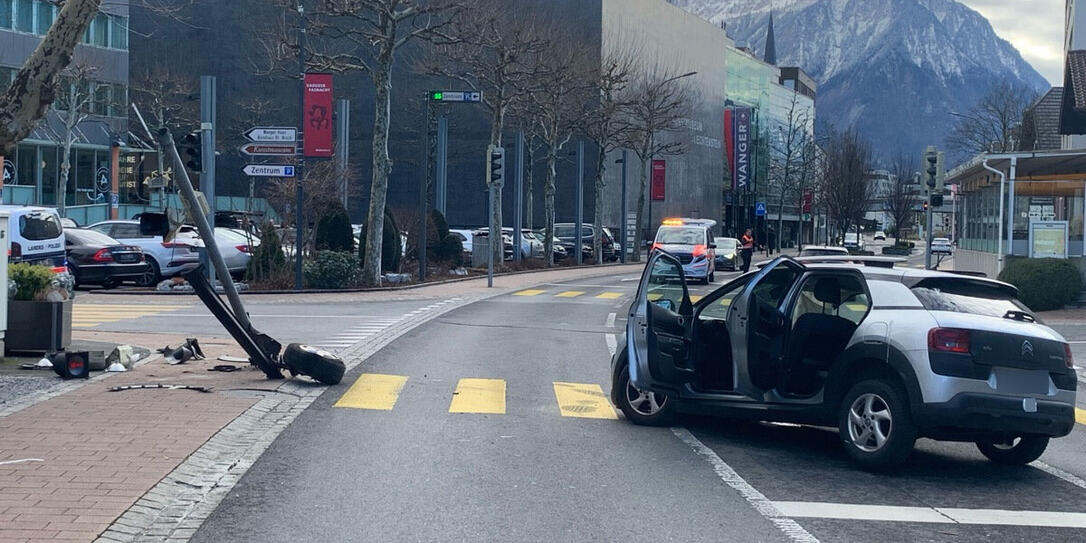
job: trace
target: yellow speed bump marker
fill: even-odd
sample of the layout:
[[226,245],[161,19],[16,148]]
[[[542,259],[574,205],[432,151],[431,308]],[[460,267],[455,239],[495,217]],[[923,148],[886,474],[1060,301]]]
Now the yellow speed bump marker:
[[536,296],[544,293],[544,290],[529,289],[527,290],[520,291],[513,294],[515,296]]
[[623,293],[609,292],[605,292],[596,296],[597,299],[617,299],[621,297]]
[[1076,422],[1080,424],[1086,424],[1086,411],[1080,408],[1076,408],[1075,411]]
[[392,410],[404,385],[409,378],[405,376],[377,374],[362,374],[351,387],[334,406],[339,407],[389,411]]
[[588,418],[595,419],[617,419],[617,416],[601,387],[596,384],[589,384],[558,382],[552,383],[562,417]]
[[556,297],[563,298],[576,298],[586,293],[582,291],[567,291],[556,295]]
[[449,413],[505,414],[506,410],[506,380],[497,379],[463,378],[459,381],[449,408]]

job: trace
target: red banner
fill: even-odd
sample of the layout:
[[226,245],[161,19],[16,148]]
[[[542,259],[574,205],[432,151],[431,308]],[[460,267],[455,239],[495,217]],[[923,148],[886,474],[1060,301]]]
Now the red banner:
[[726,154],[730,177],[732,180],[732,185],[731,189],[735,190],[735,146],[733,128],[734,128],[733,113],[733,109],[729,108],[724,110],[724,146]]
[[802,213],[811,213],[812,209],[813,195],[812,191],[808,190],[803,191]]
[[665,200],[666,192],[666,160],[653,160],[651,174],[651,199],[655,201],[661,201]]
[[304,83],[305,93],[304,97],[303,128],[303,152],[305,157],[329,158],[333,156],[333,98],[332,75],[321,73],[306,73]]

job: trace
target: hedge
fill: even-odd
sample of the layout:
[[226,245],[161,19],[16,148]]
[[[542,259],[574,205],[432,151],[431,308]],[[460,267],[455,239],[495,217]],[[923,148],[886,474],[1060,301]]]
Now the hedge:
[[1083,285],[1079,269],[1071,262],[1065,259],[1046,258],[1042,259],[1031,259],[1019,258],[1009,260],[998,278],[1017,287],[1020,292],[1019,298],[1030,310],[1039,311],[1059,309],[1076,299],[1081,294]]

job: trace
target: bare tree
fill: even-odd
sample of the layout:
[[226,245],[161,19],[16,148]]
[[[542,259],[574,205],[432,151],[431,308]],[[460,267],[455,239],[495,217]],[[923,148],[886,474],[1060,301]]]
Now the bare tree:
[[777,233],[774,247],[779,254],[783,235],[783,214],[785,203],[793,198],[799,199],[808,176],[807,171],[810,165],[811,156],[809,148],[813,139],[810,110],[799,103],[799,92],[793,92],[789,109],[782,124],[777,126],[777,134],[770,134],[769,181],[770,190],[776,191],[778,199]]
[[[311,11],[304,12],[309,37],[306,46],[307,66],[317,70],[341,73],[362,71],[370,75],[375,87],[374,116],[372,143],[372,178],[369,209],[366,221],[365,260],[362,279],[365,285],[378,285],[381,278],[381,248],[389,176],[393,167],[388,144],[392,117],[391,102],[393,68],[397,54],[404,45],[416,40],[446,40],[447,25],[470,0],[310,0]],[[278,37],[266,40],[265,47],[269,53],[272,69],[281,69],[297,55],[299,45],[291,32],[279,32]],[[283,9],[302,11],[297,0],[275,0]]]
[[886,194],[882,195],[885,199],[885,209],[893,222],[895,230],[894,236],[896,241],[901,240],[903,228],[912,223],[916,210],[923,200],[917,184],[913,183],[916,174],[919,170],[919,164],[916,158],[909,154],[901,153],[892,160],[890,172],[891,177],[889,188]]
[[[625,132],[628,140],[623,144],[635,152],[642,164],[639,181],[639,191],[636,214],[636,231],[640,237],[645,227],[643,212],[645,208],[648,179],[652,161],[657,157],[682,154],[685,150],[681,142],[672,140],[665,136],[680,129],[682,120],[686,117],[692,101],[692,94],[688,87],[678,83],[679,79],[691,74],[676,75],[672,70],[657,64],[642,72],[631,86],[633,99],[628,102]],[[640,250],[635,246],[632,257],[633,262],[640,261]]]
[[584,102],[587,108],[581,117],[581,130],[597,147],[599,155],[596,166],[594,188],[594,224],[593,249],[597,264],[603,264],[602,238],[603,226],[603,206],[607,157],[612,152],[620,148],[628,139],[630,125],[626,120],[631,98],[628,91],[636,73],[635,55],[633,49],[615,49],[605,55],[599,68],[588,71],[588,88],[594,96]]
[[[533,11],[518,7],[512,7],[504,0],[480,0],[473,10],[463,10],[448,30],[454,39],[438,46],[432,56],[423,62],[422,72],[454,79],[481,93],[483,105],[491,115],[490,145],[501,147],[506,119],[518,100],[531,94],[541,83],[539,58],[548,46],[550,29],[545,21]],[[489,231],[493,262],[503,262],[500,230],[503,224],[502,215],[501,189],[505,180],[492,182],[495,196],[490,209]]]
[[71,159],[72,147],[83,135],[79,126],[91,116],[91,105],[94,100],[92,76],[97,71],[93,66],[78,64],[65,69],[58,84],[58,98],[54,104],[54,112],[61,124],[59,132],[50,123],[43,123],[53,140],[63,149],[64,155],[60,167],[60,174],[56,182],[55,191],[58,211],[61,216],[66,216],[66,198],[72,164]]
[[953,150],[966,155],[988,152],[1004,153],[1018,150],[1020,139],[1019,129],[1024,111],[1036,98],[1035,93],[1026,87],[1007,81],[1001,81],[993,86],[975,106],[965,113],[950,112],[959,119],[946,139],[948,146]]
[[836,224],[838,232],[842,235],[860,222],[869,208],[874,195],[868,174],[870,170],[872,153],[870,143],[862,138],[854,127],[845,131],[836,133],[829,136],[823,148],[825,152],[825,165],[821,184],[822,198],[829,219]]
[[0,157],[12,155],[18,142],[28,136],[45,114],[56,97],[57,80],[61,73],[70,63],[75,48],[82,38],[86,27],[98,12],[100,0],[57,0],[60,8],[56,19],[35,50],[18,71],[13,82],[0,97]]

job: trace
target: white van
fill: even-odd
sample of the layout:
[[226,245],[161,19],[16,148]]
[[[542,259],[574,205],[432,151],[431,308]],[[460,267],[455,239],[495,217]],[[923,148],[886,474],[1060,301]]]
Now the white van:
[[66,267],[65,238],[60,216],[55,209],[42,207],[3,205],[0,209],[10,213],[10,240],[8,245],[9,263],[24,262],[39,263],[57,268]]

